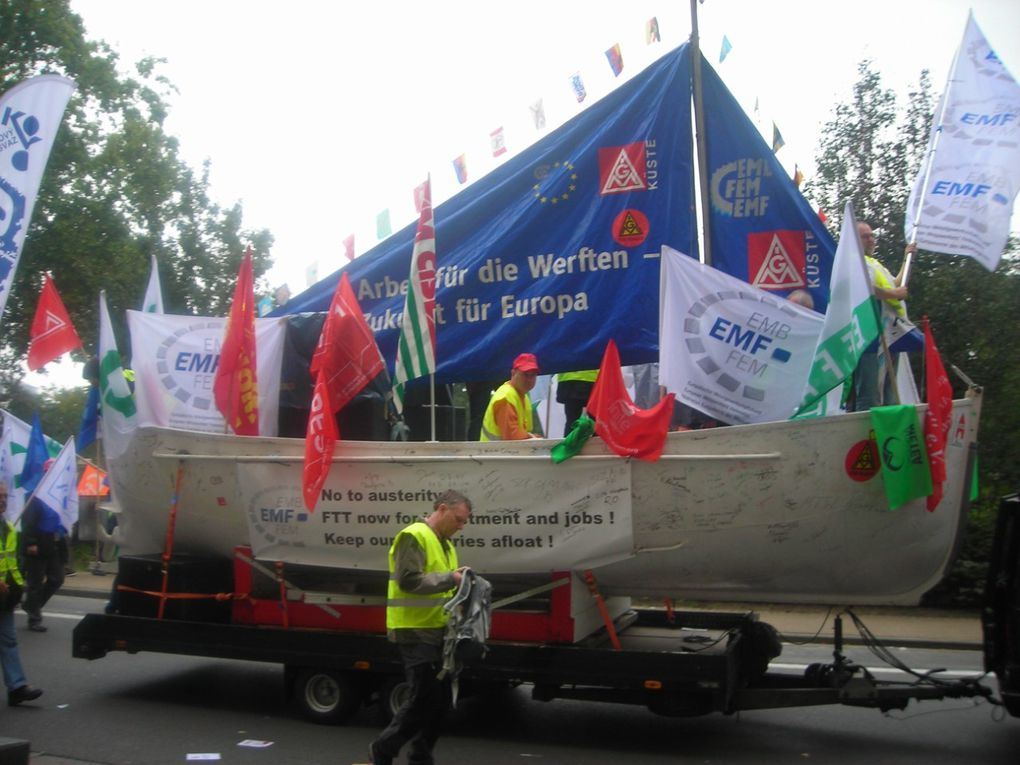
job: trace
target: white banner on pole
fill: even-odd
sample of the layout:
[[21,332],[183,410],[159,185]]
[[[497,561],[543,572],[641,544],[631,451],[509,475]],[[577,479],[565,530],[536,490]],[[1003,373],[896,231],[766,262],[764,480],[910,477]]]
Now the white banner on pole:
[[940,253],[973,257],[990,271],[996,268],[1009,236],[1011,214],[1020,184],[1020,86],[1003,66],[971,15],[945,91],[935,113],[927,153],[912,190],[906,214],[906,236],[923,249]]
[[[12,523],[18,520],[23,511],[27,497],[18,479],[24,468],[31,431],[31,426],[5,410],[1,410],[3,417],[3,430],[0,443],[0,476],[8,485],[8,501],[5,518]],[[56,440],[44,435],[48,453],[52,456],[59,453],[61,446]]]
[[740,424],[784,420],[792,416],[799,406],[824,318],[819,314],[757,288],[664,246],[662,250],[662,288],[659,381],[683,402],[728,424]]
[[[545,572],[597,567],[633,555],[633,533],[629,461],[620,460],[584,462],[576,459],[552,468],[548,461],[502,462],[498,470],[473,473],[457,462],[389,463],[384,471],[376,464],[336,460],[314,512],[307,512],[302,499],[301,463],[238,463],[237,477],[254,553],[258,559],[371,570],[386,570],[388,547],[401,529],[431,512],[435,496],[451,487],[463,492],[473,503],[472,521],[453,539],[462,562],[483,573]],[[477,482],[464,479],[473,474]]]
[[59,516],[62,525],[68,534],[79,517],[79,503],[77,489],[77,471],[75,442],[73,435],[67,441],[54,462],[41,479],[36,491],[36,498]]
[[[227,319],[169,315],[127,310],[132,346],[132,366],[136,374],[135,391],[139,426],[167,427],[205,432],[224,433],[224,419],[214,404],[213,385]],[[277,430],[281,368],[286,325],[286,317],[256,319],[260,436],[274,436]]]
[[22,82],[0,96],[0,320],[5,308],[32,215],[44,170],[67,103],[76,86],[72,80],[56,75],[41,75]]

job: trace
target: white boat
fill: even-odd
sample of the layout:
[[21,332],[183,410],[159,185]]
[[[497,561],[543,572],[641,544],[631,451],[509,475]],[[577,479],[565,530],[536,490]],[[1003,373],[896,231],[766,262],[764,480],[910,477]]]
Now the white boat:
[[[934,512],[927,512],[923,498],[889,512],[879,475],[862,482],[868,464],[854,466],[856,445],[869,438],[868,413],[671,433],[660,461],[627,460],[609,453],[600,439],[591,439],[579,456],[555,467],[548,458],[552,440],[494,443],[338,442],[327,493],[337,493],[300,522],[303,439],[237,437],[144,427],[134,435],[131,448],[111,466],[116,497],[121,507],[119,536],[125,553],[163,552],[178,471],[181,479],[173,531],[174,552],[230,557],[238,545],[252,545],[260,559],[374,571],[386,570],[386,543],[403,524],[400,516],[421,515],[430,504],[420,493],[454,487],[473,498],[476,521],[462,532],[461,558],[483,573],[540,572],[573,568],[592,568],[604,593],[621,595],[758,602],[913,605],[942,578],[956,551],[968,507],[970,456],[975,447],[981,400],[977,393],[954,402],[944,498]],[[553,503],[564,494],[590,497],[587,503],[572,502],[576,514],[603,515],[601,528],[572,548],[563,505]],[[539,536],[554,536],[555,548],[492,547],[491,541],[509,533],[522,540],[535,540],[528,518],[558,511],[561,517]],[[405,492],[406,499],[367,501],[373,493]],[[490,540],[484,548],[472,548],[473,540]],[[615,513],[612,532],[606,533],[610,513]],[[573,527],[593,531],[583,520]]]

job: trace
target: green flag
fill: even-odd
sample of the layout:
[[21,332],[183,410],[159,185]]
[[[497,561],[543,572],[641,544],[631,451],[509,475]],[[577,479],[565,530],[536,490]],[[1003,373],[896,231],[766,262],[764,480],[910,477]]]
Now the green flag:
[[851,205],[846,203],[840,236],[834,259],[830,284],[830,300],[816,350],[799,413],[816,416],[825,412],[817,410],[820,401],[830,390],[851,379],[860,357],[868,346],[879,334],[880,328],[857,233],[857,226]]
[[552,447],[550,454],[553,462],[558,464],[574,456],[581,451],[584,445],[590,438],[594,432],[594,420],[583,413],[575,422],[570,431],[564,439]]
[[871,424],[874,429],[880,456],[882,477],[890,509],[896,509],[912,499],[929,496],[933,489],[923,433],[920,427],[915,407],[911,405],[875,407],[871,409]]

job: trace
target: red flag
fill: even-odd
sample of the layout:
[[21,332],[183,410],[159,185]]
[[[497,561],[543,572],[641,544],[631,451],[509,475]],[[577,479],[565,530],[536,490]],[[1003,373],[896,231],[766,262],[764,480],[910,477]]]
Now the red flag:
[[624,384],[618,351],[614,341],[610,339],[603,357],[598,376],[587,405],[587,410],[596,420],[595,433],[601,437],[614,452],[621,456],[634,456],[647,461],[655,461],[660,457],[673,413],[674,394],[669,394],[653,407],[646,410],[635,406]]
[[36,312],[30,330],[30,338],[28,352],[28,368],[33,372],[68,351],[83,346],[55,286],[48,275],[44,275],[44,280]]
[[933,490],[927,499],[927,508],[929,512],[934,511],[943,496],[942,484],[946,481],[945,456],[945,448],[952,417],[952,389],[933,337],[927,317],[924,317],[927,409],[924,421],[925,446],[928,454]]
[[346,271],[339,281],[321,331],[319,341],[310,365],[310,371],[317,379],[321,375],[328,388],[329,399],[332,404],[332,412],[339,411],[373,379],[383,370],[385,366],[373,334],[366,321],[351,287]]
[[334,444],[338,437],[336,422],[329,398],[328,387],[321,371],[317,376],[306,433],[306,443],[303,476],[303,491],[305,505],[310,511],[314,510],[331,466]]
[[348,261],[352,261],[355,257],[354,246],[355,243],[354,234],[352,234],[343,240],[344,250],[344,254]]
[[250,246],[246,251],[240,267],[213,388],[216,405],[230,427],[237,435],[259,435],[255,324],[252,253]]

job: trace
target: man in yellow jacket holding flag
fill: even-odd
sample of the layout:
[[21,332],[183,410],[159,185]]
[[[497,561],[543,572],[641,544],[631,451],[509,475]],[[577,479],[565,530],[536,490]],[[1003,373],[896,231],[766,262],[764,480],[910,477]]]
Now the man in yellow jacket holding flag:
[[389,579],[386,616],[389,639],[398,645],[409,688],[406,699],[388,726],[370,746],[370,761],[375,765],[391,765],[405,743],[411,742],[408,762],[414,765],[433,765],[432,751],[439,736],[441,720],[451,698],[449,681],[437,677],[442,668],[442,649],[447,616],[443,606],[455,592],[468,568],[459,566],[457,553],[450,539],[468,523],[472,508],[471,501],[459,491],[447,490],[435,499],[432,513],[423,520],[406,526],[396,537],[389,551]]

